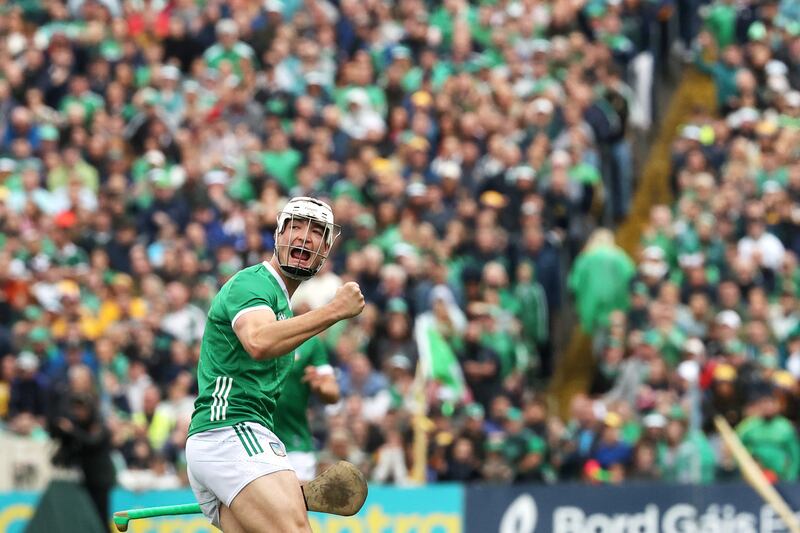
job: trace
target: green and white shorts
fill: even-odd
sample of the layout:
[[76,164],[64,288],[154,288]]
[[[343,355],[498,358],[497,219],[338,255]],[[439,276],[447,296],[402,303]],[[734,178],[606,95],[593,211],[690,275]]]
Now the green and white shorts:
[[293,469],[288,459],[285,447],[275,434],[263,426],[255,423],[237,423],[232,426],[217,428],[190,436],[186,444],[187,473],[192,490],[205,515],[214,526],[220,528],[219,515],[221,503],[229,507],[241,490],[257,478],[280,471]]

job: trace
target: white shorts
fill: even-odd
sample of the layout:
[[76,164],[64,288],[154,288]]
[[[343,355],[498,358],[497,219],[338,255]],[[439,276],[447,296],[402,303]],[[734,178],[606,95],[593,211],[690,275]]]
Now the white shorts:
[[205,515],[214,526],[220,528],[219,513],[221,503],[229,507],[234,499],[244,487],[257,478],[280,471],[293,469],[289,461],[283,444],[273,433],[263,426],[253,423],[239,423],[232,426],[213,429],[190,436],[186,444],[187,473],[192,490]]
[[311,452],[304,452],[294,451],[292,452],[288,452],[288,457],[289,461],[296,473],[299,481],[302,482],[310,481],[316,477],[317,461],[315,453]]

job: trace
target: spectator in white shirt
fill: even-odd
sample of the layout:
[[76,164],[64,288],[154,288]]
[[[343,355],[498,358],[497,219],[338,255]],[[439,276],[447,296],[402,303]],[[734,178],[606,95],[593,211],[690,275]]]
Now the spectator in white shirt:
[[170,311],[164,317],[161,324],[162,329],[184,343],[190,345],[202,338],[206,320],[206,315],[201,309],[189,302],[190,296],[189,291],[185,285],[179,282],[170,282],[166,288],[167,300]]
[[775,271],[779,269],[783,260],[785,252],[785,248],[779,239],[774,235],[766,231],[766,226],[762,216],[747,218],[746,227],[747,234],[738,243],[738,254],[740,258],[753,260],[762,267]]
[[350,90],[347,96],[348,112],[343,115],[340,128],[352,138],[359,141],[366,140],[373,140],[382,136],[386,128],[385,122],[379,113],[373,109],[369,99],[369,94],[363,89],[359,88],[355,88]]

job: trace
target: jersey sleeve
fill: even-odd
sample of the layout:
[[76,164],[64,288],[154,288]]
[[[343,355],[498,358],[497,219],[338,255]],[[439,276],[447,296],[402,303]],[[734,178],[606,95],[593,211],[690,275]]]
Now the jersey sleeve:
[[230,321],[232,327],[234,327],[237,320],[246,313],[261,309],[270,309],[275,312],[277,305],[277,297],[272,289],[256,282],[258,280],[252,280],[247,276],[238,275],[232,282],[225,301],[226,318]]

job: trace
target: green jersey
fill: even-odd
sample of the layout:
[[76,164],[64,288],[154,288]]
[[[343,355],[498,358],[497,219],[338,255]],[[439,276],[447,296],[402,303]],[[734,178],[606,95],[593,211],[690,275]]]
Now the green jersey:
[[222,61],[228,61],[231,65],[233,72],[239,76],[241,73],[241,61],[246,60],[250,62],[253,67],[255,67],[255,53],[250,45],[242,41],[237,41],[230,49],[226,49],[222,44],[218,43],[212,46],[205,51],[203,55],[207,65],[213,69],[217,69]]
[[322,341],[316,337],[312,337],[295,350],[294,359],[294,365],[283,386],[274,417],[274,432],[284,444],[287,451],[310,452],[314,450],[311,434],[307,418],[306,411],[310,395],[310,386],[302,381],[307,366],[315,366],[319,374],[332,374],[333,370],[329,362],[326,348]]
[[259,423],[273,431],[273,417],[282,385],[291,369],[293,361],[290,355],[259,361],[250,356],[240,342],[233,329],[235,323],[244,313],[270,307],[279,321],[292,317],[287,289],[279,275],[267,261],[240,271],[226,282],[212,301],[202,341],[198,372],[198,395],[188,435],[243,422]]
[[737,426],[736,431],[745,447],[753,456],[760,465],[776,473],[781,481],[795,481],[800,471],[800,440],[794,427],[788,419],[782,416],[777,416],[769,420],[758,416],[752,416],[745,419]]

